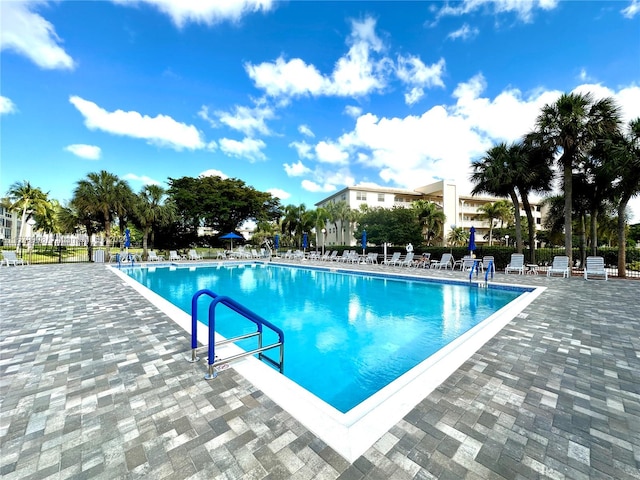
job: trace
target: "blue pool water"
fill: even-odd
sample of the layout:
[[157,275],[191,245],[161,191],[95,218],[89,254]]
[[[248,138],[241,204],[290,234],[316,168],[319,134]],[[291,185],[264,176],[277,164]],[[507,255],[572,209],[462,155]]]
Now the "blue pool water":
[[[382,276],[273,265],[253,264],[223,265],[216,266],[135,268],[123,270],[131,277],[190,314],[192,294],[201,289],[207,289],[232,298],[282,329],[285,334],[285,375],[341,412],[346,412],[512,301],[526,290],[510,288],[479,288],[475,285],[448,283],[418,279],[412,280]],[[216,311],[216,330],[225,337],[233,337],[254,330],[253,326],[225,308]],[[209,299],[202,297],[198,306],[200,320],[206,323]],[[255,348],[255,341],[239,345],[247,349]],[[275,342],[275,337],[266,337],[264,344]],[[277,349],[269,354],[277,359]]]

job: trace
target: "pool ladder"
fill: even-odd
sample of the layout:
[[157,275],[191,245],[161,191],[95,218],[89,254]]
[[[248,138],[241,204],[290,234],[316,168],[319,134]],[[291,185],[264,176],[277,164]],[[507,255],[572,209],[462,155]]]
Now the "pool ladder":
[[[493,280],[494,274],[494,269],[495,269],[493,260],[491,260],[486,267],[485,275],[485,279],[484,286],[488,286],[488,278],[490,272],[492,281]],[[480,264],[479,260],[475,260],[471,268],[469,276],[469,281],[472,281],[474,270],[476,273],[476,277],[477,279],[480,269]]]
[[[190,362],[196,362],[200,359],[197,355],[198,342],[197,337],[197,300],[204,295],[211,297],[212,301],[209,307],[208,352],[208,370],[204,378],[208,380],[217,377],[216,368],[231,361],[246,357],[257,353],[259,359],[265,361],[278,368],[282,374],[284,366],[284,334],[282,330],[229,297],[219,295],[207,289],[197,291],[192,298],[191,339],[191,357]],[[215,309],[220,303],[239,314],[256,325],[256,331],[235,337],[215,342]],[[258,342],[258,348],[221,359],[215,357],[215,347],[247,339],[257,336]],[[267,327],[278,335],[278,341],[266,346],[262,346],[262,339],[263,327]],[[279,360],[272,359],[262,352],[279,347]]]

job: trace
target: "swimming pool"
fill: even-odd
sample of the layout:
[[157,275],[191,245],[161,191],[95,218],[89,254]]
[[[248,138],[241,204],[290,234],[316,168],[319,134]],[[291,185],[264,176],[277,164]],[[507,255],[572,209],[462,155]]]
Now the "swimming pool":
[[[514,304],[527,304],[521,299],[533,293],[533,289],[494,286],[490,288],[430,281],[421,278],[333,272],[320,268],[315,269],[254,264],[235,264],[231,268],[219,264],[208,267],[160,267],[126,269],[133,279],[158,292],[186,312],[190,312],[190,297],[198,290],[206,288],[231,297],[285,330],[285,374],[296,382],[282,382],[282,377],[256,360],[249,369],[240,362],[233,367],[348,459],[362,452],[397,420],[442,381],[490,337],[479,342],[478,332],[493,333],[515,315]],[[306,353],[313,347],[321,354],[313,359],[296,357],[290,347],[296,344]],[[218,328],[226,336],[234,336],[239,333],[218,317]],[[443,306],[434,307],[435,289],[440,289],[445,301]],[[499,321],[489,330],[482,320],[487,318]],[[433,322],[443,327],[441,333],[435,333]],[[450,354],[457,350],[462,359],[452,358]],[[470,348],[469,341],[479,344]],[[504,320],[505,309],[510,317]]]

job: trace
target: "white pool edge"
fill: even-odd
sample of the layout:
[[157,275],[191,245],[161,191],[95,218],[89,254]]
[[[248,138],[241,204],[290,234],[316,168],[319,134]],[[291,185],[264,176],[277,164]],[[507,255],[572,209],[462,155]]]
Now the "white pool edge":
[[[246,379],[348,461],[353,462],[452,374],[486,343],[541,294],[547,288],[519,285],[503,285],[509,287],[531,289],[447,345],[396,380],[348,412],[343,414],[264,363],[251,356],[230,365]],[[191,335],[191,316],[116,268],[109,266],[108,268]],[[240,352],[240,348],[234,345],[226,345],[216,349],[219,357],[224,358]],[[198,341],[203,345],[208,344],[208,327],[198,322]],[[185,362],[192,355],[189,343],[185,347]],[[206,359],[200,361],[203,377],[206,372]],[[216,339],[224,338],[217,334]]]

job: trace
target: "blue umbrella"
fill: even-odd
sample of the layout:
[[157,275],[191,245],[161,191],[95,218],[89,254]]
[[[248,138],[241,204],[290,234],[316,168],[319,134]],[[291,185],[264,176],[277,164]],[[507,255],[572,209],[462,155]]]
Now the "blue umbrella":
[[228,233],[219,237],[221,239],[230,239],[231,243],[231,251],[233,248],[233,239],[242,239],[243,237],[239,235],[234,232],[229,232],[231,233]]
[[470,230],[469,243],[469,250],[472,252],[476,250],[475,237],[475,227],[472,226]]
[[306,233],[303,234],[302,245],[303,249],[306,249],[308,246],[308,234]]
[[130,229],[128,228],[126,228],[124,234],[125,232],[125,238],[124,245],[127,249],[128,248],[131,246],[130,235]]
[[276,250],[279,248],[279,236],[280,235],[276,234],[274,240],[274,246]]
[[361,244],[362,242],[363,254],[364,254],[366,248],[367,242],[367,234],[366,230],[363,230],[362,235]]

